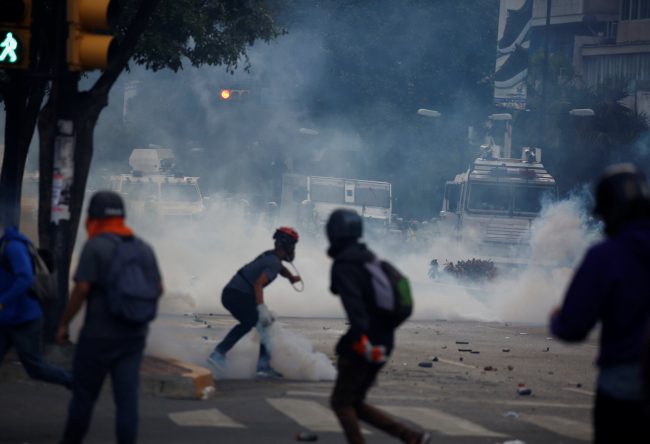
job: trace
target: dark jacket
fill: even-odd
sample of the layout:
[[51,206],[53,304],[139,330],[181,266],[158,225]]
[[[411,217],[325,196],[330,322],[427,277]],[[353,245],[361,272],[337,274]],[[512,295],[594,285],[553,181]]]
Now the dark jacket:
[[4,249],[4,257],[0,258],[0,303],[3,307],[0,311],[0,325],[15,325],[35,320],[43,315],[38,300],[31,294],[30,289],[34,281],[34,275],[32,261],[26,245],[31,242],[14,227],[7,227],[0,242],[6,242]]
[[614,236],[591,248],[588,252],[577,270],[568,290],[560,313],[551,321],[551,329],[554,335],[567,341],[582,341],[599,320],[602,324],[600,343],[600,353],[597,363],[601,368],[616,365],[640,363],[650,318],[650,243],[650,221],[636,221],[629,224]]
[[342,337],[336,347],[336,351],[338,355],[353,353],[351,345],[365,333],[373,345],[382,345],[386,347],[386,352],[390,353],[394,344],[394,328],[382,320],[376,308],[370,274],[366,269],[364,264],[373,260],[375,256],[363,243],[353,243],[337,251],[330,250],[330,254],[334,259],[331,272],[331,292],[340,296],[350,324],[350,328]]

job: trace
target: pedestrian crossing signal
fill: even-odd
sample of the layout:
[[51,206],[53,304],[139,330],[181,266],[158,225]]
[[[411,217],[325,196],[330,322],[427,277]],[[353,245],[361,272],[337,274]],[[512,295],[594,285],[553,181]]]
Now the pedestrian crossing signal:
[[0,68],[11,69],[27,69],[29,62],[29,48],[31,13],[31,0],[3,0],[0,6]]
[[69,71],[85,71],[97,69],[106,69],[115,51],[115,45],[113,37],[109,32],[114,26],[119,16],[119,6],[117,0],[67,0],[67,13],[69,28],[67,43],[67,59]]

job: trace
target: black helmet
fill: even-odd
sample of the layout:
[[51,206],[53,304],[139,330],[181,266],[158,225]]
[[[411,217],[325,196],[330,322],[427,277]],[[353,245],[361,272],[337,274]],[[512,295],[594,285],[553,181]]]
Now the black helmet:
[[347,241],[353,241],[359,239],[362,235],[362,219],[355,211],[347,209],[337,209],[331,213],[326,226],[326,233],[330,243],[335,244]]
[[610,235],[615,233],[629,221],[642,218],[650,218],[650,190],[644,174],[634,165],[630,163],[623,163],[610,166],[604,172],[596,187],[594,214],[601,218],[605,224],[605,232]]
[[91,199],[88,209],[88,217],[92,219],[114,217],[125,217],[125,210],[123,200],[117,193],[110,191],[99,191],[94,193]]

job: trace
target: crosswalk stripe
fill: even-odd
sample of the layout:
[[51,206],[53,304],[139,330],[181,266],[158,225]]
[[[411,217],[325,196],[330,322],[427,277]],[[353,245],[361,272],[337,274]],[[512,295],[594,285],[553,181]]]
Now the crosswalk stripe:
[[215,427],[238,428],[246,428],[246,426],[233,420],[222,412],[215,408],[210,409],[176,412],[169,414],[170,419],[176,424],[180,426],[199,427]]
[[395,416],[402,418],[414,423],[427,430],[436,431],[446,435],[455,436],[498,437],[504,437],[508,436],[485,428],[460,417],[448,414],[433,408],[399,406],[381,406],[380,408]]
[[592,437],[592,430],[590,425],[585,423],[561,417],[549,415],[541,415],[521,414],[519,419],[528,423],[532,424],[550,431],[573,439],[585,441],[591,441]]
[[[316,402],[307,400],[283,398],[268,398],[267,401],[272,407],[289,417],[304,428],[314,431],[325,432],[341,432],[342,430],[337,419],[331,410]],[[362,430],[363,433],[371,433],[366,430]]]

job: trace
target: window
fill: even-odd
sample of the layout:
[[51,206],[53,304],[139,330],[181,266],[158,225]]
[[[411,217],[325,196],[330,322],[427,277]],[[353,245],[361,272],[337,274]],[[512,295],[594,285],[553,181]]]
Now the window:
[[475,184],[470,187],[468,207],[469,210],[477,211],[496,212],[501,212],[501,213],[509,211],[511,207],[511,189],[505,186],[491,185],[481,185]]
[[650,19],[650,0],[640,0],[639,19]]
[[312,183],[310,189],[310,198],[313,202],[336,203],[345,203],[345,197],[344,190],[343,186],[339,185],[332,185],[316,184]]
[[375,207],[390,208],[390,194],[387,189],[367,188],[362,188],[358,187],[356,190],[355,201],[355,205],[373,206]]
[[630,12],[631,0],[623,0],[621,4],[621,20],[629,20],[630,18]]
[[129,181],[122,182],[121,192],[127,200],[140,201],[155,198],[157,198],[158,192],[158,184],[151,182],[143,182],[137,181],[133,182]]
[[201,199],[200,195],[195,185],[190,183],[161,183],[161,201],[168,201],[195,202],[202,200]]
[[650,0],[622,0],[621,5],[621,20],[633,20],[650,19]]
[[516,187],[514,190],[514,212],[517,213],[523,212],[524,213],[532,213],[536,214],[540,212],[544,198],[553,194],[553,190],[549,188],[537,187]]

